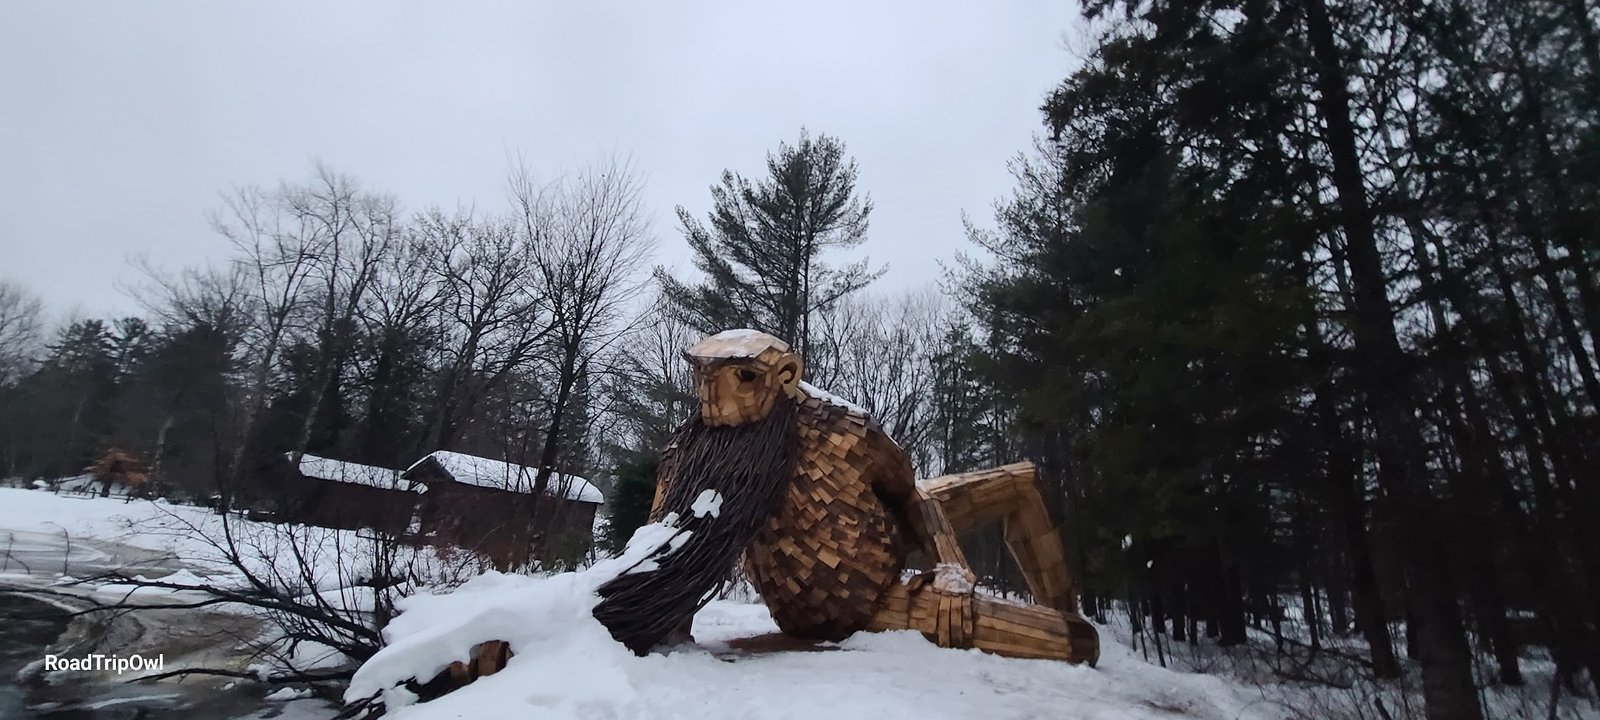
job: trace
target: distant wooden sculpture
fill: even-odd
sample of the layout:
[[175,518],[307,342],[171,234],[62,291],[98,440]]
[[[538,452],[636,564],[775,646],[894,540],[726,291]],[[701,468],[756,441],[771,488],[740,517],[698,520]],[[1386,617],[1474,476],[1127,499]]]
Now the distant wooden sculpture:
[[134,456],[118,448],[112,448],[103,453],[92,466],[86,469],[94,480],[101,485],[100,497],[108,497],[112,486],[120,484],[128,489],[130,495],[138,495],[147,478],[142,465]]
[[[750,330],[732,330],[708,337],[684,352],[694,369],[701,413],[680,427],[662,457],[651,519],[677,531],[640,564],[602,586],[594,614],[616,639],[641,654],[663,642],[688,639],[693,617],[741,558],[781,632],[809,640],[840,640],[858,631],[917,630],[942,647],[978,649],[1002,655],[1095,664],[1099,656],[1098,633],[1077,611],[1061,543],[1036,487],[1036,467],[1026,462],[917,482],[909,459],[866,411],[801,381],[802,359],[777,337]],[[956,534],[993,521],[1003,522],[1005,540],[1026,579],[1035,604],[980,595]],[[478,646],[470,663],[457,663],[433,682],[454,687],[500,669],[514,649],[494,641]],[[922,552],[935,569],[904,577],[909,554]]]

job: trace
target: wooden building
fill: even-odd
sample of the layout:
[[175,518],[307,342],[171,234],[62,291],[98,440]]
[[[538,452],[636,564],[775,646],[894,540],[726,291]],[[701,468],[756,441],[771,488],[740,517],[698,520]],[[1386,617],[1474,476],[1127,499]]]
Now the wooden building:
[[345,529],[371,528],[399,535],[405,534],[411,525],[422,490],[401,479],[401,473],[397,470],[334,460],[307,454],[303,455],[287,493],[283,519],[316,526]]
[[592,541],[592,525],[605,496],[585,478],[553,472],[542,495],[534,495],[538,469],[446,450],[429,454],[400,475],[426,490],[420,506],[420,531],[423,538],[439,544],[449,544],[479,552],[503,569],[525,565],[534,558],[549,562],[575,562],[587,552]]

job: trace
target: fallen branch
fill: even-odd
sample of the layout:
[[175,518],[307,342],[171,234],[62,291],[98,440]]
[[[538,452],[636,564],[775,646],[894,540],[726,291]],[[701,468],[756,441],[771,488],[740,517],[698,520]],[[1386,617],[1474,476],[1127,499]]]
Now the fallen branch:
[[256,672],[208,668],[185,668],[131,679],[123,682],[128,684],[160,680],[191,675],[202,675],[254,680],[268,684],[311,683],[347,680],[354,675],[352,670],[322,673],[299,672],[265,677]]

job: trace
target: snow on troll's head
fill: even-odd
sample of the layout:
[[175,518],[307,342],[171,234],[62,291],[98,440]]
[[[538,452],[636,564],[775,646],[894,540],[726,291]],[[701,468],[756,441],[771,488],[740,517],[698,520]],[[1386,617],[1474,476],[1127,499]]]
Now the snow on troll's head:
[[782,396],[798,402],[805,396],[801,388],[802,360],[787,343],[772,335],[748,329],[726,331],[707,337],[686,350],[683,355],[693,367],[701,421],[714,426],[739,425],[764,420]]

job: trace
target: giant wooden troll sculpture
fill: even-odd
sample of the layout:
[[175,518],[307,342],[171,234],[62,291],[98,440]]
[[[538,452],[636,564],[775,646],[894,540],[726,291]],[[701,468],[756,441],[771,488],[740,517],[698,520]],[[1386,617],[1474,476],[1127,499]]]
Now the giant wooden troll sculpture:
[[[685,351],[694,368],[701,415],[679,429],[662,460],[651,518],[691,531],[686,542],[659,558],[654,572],[624,575],[603,587],[595,614],[620,641],[641,652],[675,635],[684,636],[693,613],[742,552],[747,571],[782,632],[805,639],[838,640],[862,630],[916,629],[945,647],[973,647],[1005,655],[1094,663],[1098,657],[1098,633],[1077,613],[1060,542],[1035,486],[1035,469],[1026,463],[916,483],[909,459],[865,411],[800,381],[803,360],[777,337],[749,330],[733,330],[707,338]],[[1036,606],[978,595],[955,533],[995,520],[1003,521],[1007,543],[1023,570]],[[920,550],[936,569],[902,580],[908,553]]]
[[[1009,656],[1095,663],[1099,654],[1098,632],[1077,612],[1060,542],[1035,486],[1036,469],[1027,462],[917,482],[907,456],[865,411],[801,381],[802,359],[777,337],[750,330],[732,330],[703,339],[684,353],[694,367],[700,414],[680,427],[662,459],[651,518],[676,530],[643,564],[601,586],[594,614],[616,639],[642,654],[664,642],[687,639],[692,617],[740,558],[779,628],[787,635],[813,640],[839,640],[859,631],[915,629],[943,647],[979,649]],[[1003,522],[1006,542],[1021,567],[1036,605],[979,595],[955,534],[995,520]],[[512,650],[500,642],[480,645],[470,665],[456,664],[449,672],[458,683],[499,670]],[[909,554],[922,552],[935,569],[904,577]]]

